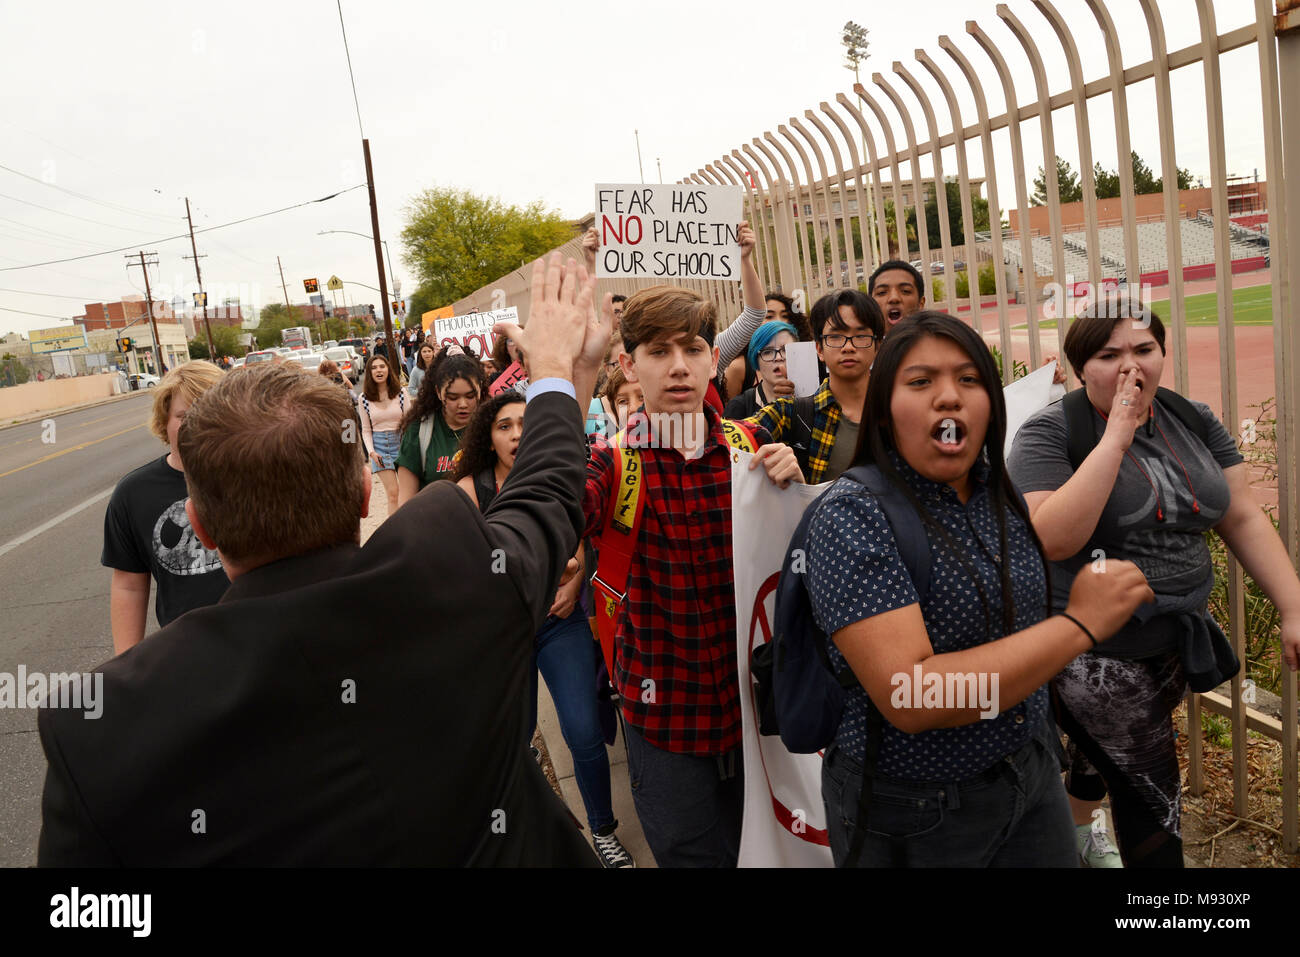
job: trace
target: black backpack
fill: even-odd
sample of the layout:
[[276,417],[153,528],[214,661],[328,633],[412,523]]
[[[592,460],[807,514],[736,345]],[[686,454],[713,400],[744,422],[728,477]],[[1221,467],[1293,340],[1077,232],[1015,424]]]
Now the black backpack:
[[[1066,394],[1061,400],[1064,412],[1067,435],[1067,453],[1073,469],[1077,471],[1081,464],[1096,446],[1100,438],[1085,389],[1081,387]],[[1204,420],[1189,400],[1174,391],[1159,387],[1156,392],[1155,400],[1168,412],[1173,415],[1208,448],[1208,428]]]

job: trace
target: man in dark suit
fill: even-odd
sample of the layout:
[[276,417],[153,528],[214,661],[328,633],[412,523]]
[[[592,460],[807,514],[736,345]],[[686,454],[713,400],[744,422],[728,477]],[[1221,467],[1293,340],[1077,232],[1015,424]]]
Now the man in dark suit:
[[38,859],[41,866],[256,865],[597,865],[576,825],[525,747],[533,641],[579,538],[585,457],[581,411],[573,396],[589,396],[610,332],[592,309],[594,282],[573,260],[563,269],[558,256],[535,267],[530,321],[524,339],[536,377],[515,467],[485,518],[450,481],[431,484],[358,548],[371,483],[352,426],[351,402],[332,382],[269,363],[234,371],[192,405],[179,436],[190,495],[186,508],[199,540],[220,553],[232,585],[218,604],[194,610],[103,666],[102,717],[92,721],[76,710],[42,709],[38,723],[48,762]]

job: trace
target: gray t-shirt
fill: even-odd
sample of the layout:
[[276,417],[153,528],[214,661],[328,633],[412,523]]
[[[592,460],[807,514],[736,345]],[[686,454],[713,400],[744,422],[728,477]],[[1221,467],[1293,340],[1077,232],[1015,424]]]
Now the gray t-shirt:
[[[1222,520],[1231,499],[1223,470],[1244,461],[1231,435],[1206,404],[1191,402],[1207,424],[1208,444],[1204,444],[1172,413],[1157,405],[1155,417],[1139,428],[1122,463],[1114,487],[1091,537],[1079,553],[1052,566],[1053,606],[1064,609],[1076,572],[1093,561],[1099,548],[1108,559],[1131,560],[1138,566],[1157,595],[1185,595],[1201,587],[1213,572],[1204,532]],[[1010,476],[1022,494],[1060,489],[1074,473],[1067,454],[1067,433],[1063,403],[1057,401],[1033,416],[1019,429],[1007,464]],[[1173,631],[1158,626],[1139,628],[1132,623],[1103,646],[1106,656],[1136,658],[1172,649]],[[1105,422],[1093,408],[1093,421],[1098,437],[1104,432]],[[1164,521],[1157,520],[1157,508],[1163,510]]]
[[859,438],[859,423],[852,422],[841,413],[826,472],[822,477],[822,483],[831,482],[839,478],[852,464]]

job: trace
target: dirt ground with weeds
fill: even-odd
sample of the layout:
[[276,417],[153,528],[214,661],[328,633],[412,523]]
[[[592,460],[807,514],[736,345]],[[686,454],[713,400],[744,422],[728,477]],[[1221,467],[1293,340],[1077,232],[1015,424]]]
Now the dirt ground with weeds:
[[1189,784],[1186,725],[1186,704],[1175,712],[1175,726],[1179,729],[1177,748],[1183,782],[1182,801],[1182,827],[1185,858],[1189,866],[1223,868],[1246,867],[1300,867],[1300,854],[1287,854],[1282,847],[1281,743],[1253,732],[1248,732],[1247,747],[1248,785],[1246,814],[1240,819],[1233,810],[1233,757],[1231,747],[1220,747],[1203,734],[1204,791],[1198,796],[1192,794]]

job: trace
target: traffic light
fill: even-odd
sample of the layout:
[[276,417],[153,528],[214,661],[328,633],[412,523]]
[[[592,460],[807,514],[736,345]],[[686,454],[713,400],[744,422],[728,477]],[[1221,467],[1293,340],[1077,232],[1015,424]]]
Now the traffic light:
[[129,337],[118,339],[119,351],[124,354],[133,350],[133,340]]
[[307,293],[318,293],[319,287],[318,279],[313,278],[304,280],[305,289]]
[[368,311],[370,316],[373,317],[375,316],[375,309],[372,303],[371,305],[368,305]]

